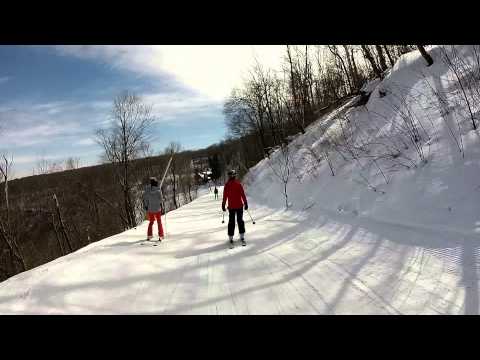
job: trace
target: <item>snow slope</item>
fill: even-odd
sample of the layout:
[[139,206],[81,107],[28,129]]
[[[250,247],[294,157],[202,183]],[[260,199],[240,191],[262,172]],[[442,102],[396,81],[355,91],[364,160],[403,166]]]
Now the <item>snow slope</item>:
[[[429,50],[437,61],[427,69],[423,59],[417,51],[404,55],[395,65],[392,71],[374,90],[366,107],[347,108],[349,104],[309,127],[307,134],[297,137],[290,145],[296,173],[301,180],[292,177],[288,185],[290,198],[294,209],[311,207],[352,214],[381,221],[414,226],[430,230],[450,231],[479,239],[480,225],[479,207],[480,193],[480,133],[472,130],[463,104],[459,104],[458,94],[450,95],[452,111],[449,115],[453,128],[458,126],[454,120],[459,118],[465,155],[461,155],[436,107],[436,100],[426,96],[429,92],[418,73],[423,72],[437,89],[452,87],[447,80],[447,69],[440,60],[439,48]],[[388,184],[373,163],[366,160],[345,162],[331,150],[336,176],[332,176],[325,160],[318,166],[313,163],[308,152],[312,150],[320,154],[321,143],[333,133],[342,133],[337,118],[340,113],[347,114],[353,127],[362,130],[356,132],[356,145],[381,141],[390,146],[394,143],[402,152],[398,162],[409,165],[407,158],[412,159],[418,167],[407,169],[397,163],[380,159],[378,163],[388,179]],[[421,162],[404,136],[403,141],[396,137],[394,125],[402,121],[385,104],[389,101],[396,101],[390,94],[383,98],[378,97],[379,89],[389,89],[389,93],[402,91],[408,95],[412,108],[430,138],[422,147],[427,163]],[[275,161],[276,153],[271,160],[265,159],[251,170],[247,179],[252,192],[261,197],[261,202],[275,208],[283,206],[282,185],[272,172],[268,164]],[[386,152],[384,146],[371,146],[369,155]],[[403,147],[403,142],[411,147],[407,151]],[[460,47],[465,53],[469,47]],[[387,121],[382,120],[379,115],[385,116]]]
[[[282,194],[283,184],[273,175],[271,167],[282,156],[278,151],[252,168],[245,180],[251,212],[257,222],[254,226],[245,213],[248,246],[228,250],[226,244],[226,224],[221,223],[220,201],[207,191],[195,201],[167,214],[167,241],[156,247],[139,244],[146,234],[146,224],[90,245],[74,253],[13,277],[0,284],[0,314],[272,314],[479,314],[480,214],[480,150],[478,132],[470,130],[468,119],[452,85],[446,67],[439,61],[427,69],[416,51],[403,56],[384,80],[372,84],[373,92],[365,107],[349,107],[355,99],[310,126],[306,134],[296,136],[289,146],[295,169],[287,187],[291,206],[286,211]],[[410,108],[424,128],[421,144],[425,160],[420,159],[412,146],[402,148],[401,118],[387,106],[399,89],[404,89]],[[367,144],[368,150],[359,161],[345,160],[333,150],[330,154],[336,172],[334,177],[325,161],[316,163],[309,154],[320,154],[326,141],[341,137],[343,126],[347,126],[356,145]],[[451,109],[445,121],[431,97],[424,95],[429,91],[419,72],[424,73],[436,89],[445,88]],[[400,153],[396,160],[378,158],[377,167],[367,155],[380,155],[385,148],[380,143],[399,146]],[[450,120],[452,126],[458,121],[465,154],[463,158],[446,126]],[[391,166],[411,158],[416,167]],[[439,57],[439,48],[429,50],[436,61]],[[459,47],[459,52],[468,53],[469,47]],[[347,116],[350,121],[341,123],[342,116]],[[379,89],[388,94],[379,98]]]
[[146,224],[90,245],[78,251],[11,278],[0,284],[0,314],[396,314],[475,313],[478,309],[478,287],[473,268],[473,246],[462,240],[405,227],[388,225],[326,212],[322,215],[303,212],[276,210],[252,202],[256,225],[246,222],[248,246],[228,249],[226,245],[226,224],[221,223],[220,202],[210,193],[179,209],[168,214],[167,224],[168,238],[158,247],[139,244],[145,238]]

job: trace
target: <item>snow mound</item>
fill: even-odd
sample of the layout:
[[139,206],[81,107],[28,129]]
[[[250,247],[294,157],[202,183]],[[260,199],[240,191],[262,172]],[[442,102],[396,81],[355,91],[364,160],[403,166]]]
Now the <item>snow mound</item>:
[[[377,79],[366,84],[363,90],[372,92],[366,106],[350,107],[354,99],[332,113],[319,119],[307,129],[307,133],[296,137],[288,146],[292,172],[287,187],[288,200],[292,205],[291,210],[301,210],[315,202],[319,215],[323,208],[339,213],[402,224],[412,224],[433,229],[447,229],[480,240],[480,221],[478,214],[480,195],[480,148],[478,131],[473,130],[453,76],[442,60],[442,51],[439,46],[428,50],[436,62],[429,68],[417,50],[402,56],[390,72],[381,82]],[[283,156],[278,149],[269,159],[264,159],[251,170],[246,180],[250,192],[263,204],[279,209],[285,207],[284,185],[272,170],[275,164],[278,168]],[[458,46],[454,49],[468,60],[473,52],[470,46]],[[443,106],[440,96],[444,98],[448,107]]]

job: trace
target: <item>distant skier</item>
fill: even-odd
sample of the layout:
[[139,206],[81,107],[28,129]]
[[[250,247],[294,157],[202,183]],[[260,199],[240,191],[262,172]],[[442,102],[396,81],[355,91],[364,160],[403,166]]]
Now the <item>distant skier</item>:
[[219,199],[218,198],[218,190],[215,184],[214,195],[215,193],[215,200]]
[[233,247],[233,238],[235,227],[235,216],[236,214],[241,241],[243,246],[246,245],[244,237],[245,231],[245,225],[243,219],[243,208],[248,211],[248,205],[242,184],[235,178],[236,174],[235,170],[230,170],[228,173],[229,179],[225,185],[223,193],[222,210],[226,211],[225,205],[228,200],[229,219],[228,226],[228,234],[230,243],[230,247]]
[[148,240],[152,239],[152,229],[154,221],[157,220],[159,241],[163,239],[164,235],[161,220],[161,215],[165,213],[163,206],[163,201],[157,179],[154,177],[150,177],[150,184],[145,190],[143,197],[143,203],[145,211],[147,211],[149,223],[148,227],[147,236]]

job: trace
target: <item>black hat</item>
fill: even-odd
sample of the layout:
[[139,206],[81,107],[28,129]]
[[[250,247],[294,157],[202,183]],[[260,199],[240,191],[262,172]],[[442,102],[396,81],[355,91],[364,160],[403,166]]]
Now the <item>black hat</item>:
[[150,185],[153,186],[158,186],[158,182],[156,178],[157,177],[150,177]]

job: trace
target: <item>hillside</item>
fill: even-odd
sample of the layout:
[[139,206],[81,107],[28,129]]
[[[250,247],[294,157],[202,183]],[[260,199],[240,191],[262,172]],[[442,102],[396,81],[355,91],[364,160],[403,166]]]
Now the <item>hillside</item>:
[[[310,211],[331,211],[349,216],[357,216],[391,223],[420,227],[430,230],[445,231],[476,237],[478,232],[478,217],[480,148],[478,131],[472,129],[465,107],[459,100],[458,90],[449,81],[446,67],[439,60],[428,69],[417,51],[403,56],[383,81],[375,86],[368,102],[365,106],[354,107],[357,98],[311,126],[306,135],[296,137],[289,145],[292,171],[288,185],[288,195],[294,211],[308,207]],[[270,159],[265,159],[250,171],[248,179],[250,190],[260,198],[261,202],[273,207],[281,207],[285,202],[279,194],[283,194],[283,188],[270,167],[281,168],[282,156],[279,151]],[[434,86],[436,91],[440,91],[439,87],[450,87],[449,92],[443,91],[442,95],[448,102],[449,114],[442,113],[443,108],[436,97],[428,87],[427,82]],[[414,121],[421,138],[418,142],[411,141],[404,119],[407,115]],[[327,152],[334,169],[335,177],[322,155]],[[439,47],[430,51],[437,60],[441,58]],[[387,94],[384,98],[378,95],[383,89]],[[461,143],[463,152],[460,152],[456,141]],[[462,47],[462,51],[468,54],[469,47]]]

